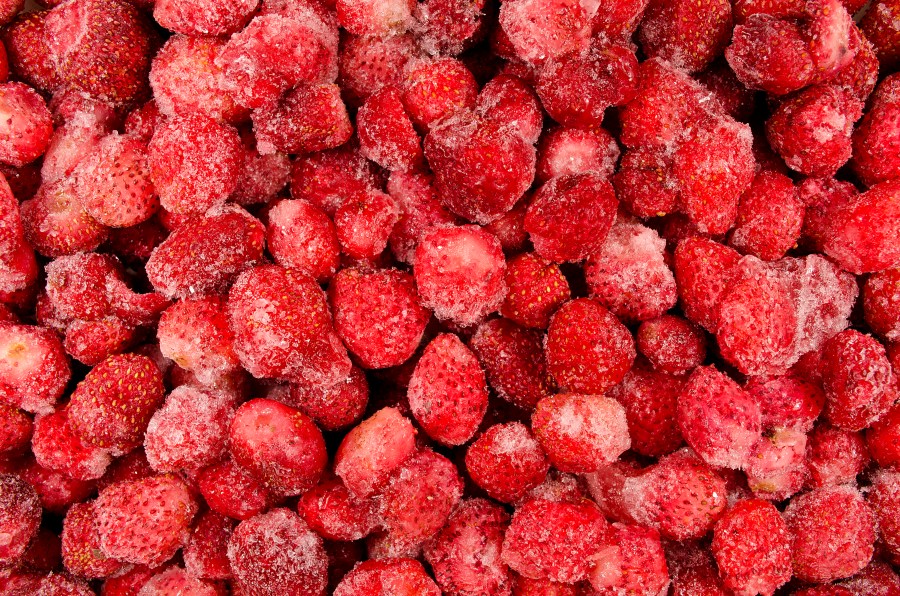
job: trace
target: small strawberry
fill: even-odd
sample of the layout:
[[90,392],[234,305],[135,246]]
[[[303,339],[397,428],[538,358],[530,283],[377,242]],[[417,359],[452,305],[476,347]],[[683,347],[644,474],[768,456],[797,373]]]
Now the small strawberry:
[[509,289],[505,300],[500,309],[500,314],[521,326],[532,328],[544,329],[548,326],[551,315],[557,308],[570,299],[571,295],[568,281],[560,270],[559,266],[540,257],[533,253],[523,253],[510,260],[507,265],[506,282]]
[[337,149],[318,152],[298,157],[295,161],[292,170],[290,188],[292,198],[308,201],[326,213],[329,217],[333,217],[337,209],[345,202],[347,197],[380,186],[375,165],[362,156],[358,149],[350,143]]
[[776,172],[764,171],[757,174],[750,186],[741,196],[738,206],[736,224],[730,235],[729,244],[744,254],[754,255],[764,260],[771,261],[783,257],[788,250],[794,247],[800,236],[804,218],[805,208],[793,183],[787,176]]
[[437,596],[441,593],[434,581],[426,572],[422,564],[414,559],[406,558],[398,558],[385,560],[370,560],[364,561],[357,565],[343,577],[333,592],[333,596],[370,596],[386,590],[390,593],[401,593],[405,591],[422,596]]
[[152,415],[163,401],[164,389],[160,371],[149,357],[133,354],[114,355],[92,369],[72,394],[69,409],[70,422],[75,433],[89,444],[121,453],[129,451],[139,445]]
[[900,16],[900,3],[896,0],[880,0],[873,3],[866,12],[860,24],[862,31],[866,37],[874,46],[880,65],[880,69],[884,72],[892,72],[900,62],[900,25],[898,25],[898,16]]
[[356,124],[360,142],[361,153],[386,169],[406,171],[421,166],[424,157],[421,146],[421,141],[403,104],[400,91],[392,86],[381,90],[370,96],[358,112]]
[[258,6],[258,0],[232,0],[225,2],[207,2],[203,0],[161,0],[152,4],[154,19],[165,28],[185,35],[202,36],[222,36],[231,34],[239,30],[244,26]]
[[155,476],[135,481],[127,481],[114,484],[101,491],[95,503],[95,525],[99,535],[100,549],[105,556],[127,562],[146,565],[154,567],[170,559],[187,541],[191,522],[197,510],[197,504],[183,481],[171,476]]
[[375,260],[386,248],[391,233],[400,215],[397,203],[391,196],[374,189],[368,190],[348,197],[344,204],[334,213],[334,223],[343,254],[351,259],[368,260]]
[[869,440],[872,431],[868,432],[865,441],[861,433],[842,430],[824,423],[818,425],[808,436],[806,455],[806,463],[808,474],[808,485],[812,488],[853,484],[870,462],[869,453],[878,451]]
[[527,427],[518,421],[509,423],[494,425],[487,429],[469,446],[465,458],[466,469],[473,481],[493,498],[505,503],[514,503],[545,480],[550,464],[540,445]]
[[25,446],[29,444],[31,438],[33,427],[32,419],[23,411],[13,406],[6,404],[0,404],[0,456],[7,457],[20,453]]
[[406,64],[412,59],[420,56],[421,52],[416,38],[409,33],[385,37],[359,36],[348,35],[341,43],[340,64],[340,84],[350,104],[359,106],[372,94],[387,86],[398,86],[403,83]]
[[77,480],[93,480],[101,477],[109,465],[111,460],[109,453],[83,440],[77,433],[72,423],[71,407],[64,407],[50,414],[38,417],[35,424],[35,430],[32,439],[32,450],[38,463],[43,467],[63,473]]
[[354,365],[349,376],[344,380],[330,387],[323,387],[319,385],[290,384],[289,404],[298,408],[315,421],[320,428],[330,431],[346,429],[357,423],[365,412],[369,396],[369,386],[364,372]]
[[659,533],[655,530],[636,525],[614,524],[612,528],[613,544],[602,546],[596,560],[596,564],[589,576],[591,586],[601,594],[619,593],[623,590],[627,593],[658,594],[665,590],[670,578]]
[[185,298],[164,311],[160,317],[157,333],[161,353],[185,370],[192,371],[202,383],[211,383],[221,374],[239,369],[239,362],[233,347],[233,334],[229,328],[225,310],[225,300],[220,296],[210,295],[198,298]]
[[22,221],[26,238],[39,254],[49,257],[55,257],[94,250],[104,241],[108,234],[108,229],[87,214],[76,197],[74,185],[72,179],[65,179],[49,184],[43,184],[32,199],[25,201],[21,206]]
[[313,530],[328,540],[349,541],[362,539],[371,533],[379,523],[374,507],[374,502],[370,499],[358,499],[349,492],[339,479],[324,481],[304,494],[298,502],[298,511],[300,515]]
[[721,54],[730,39],[732,27],[731,6],[727,0],[708,0],[698,3],[682,0],[671,2],[660,0],[651,0],[644,15],[638,36],[645,54],[650,57],[659,57],[688,72],[702,71],[717,56]]

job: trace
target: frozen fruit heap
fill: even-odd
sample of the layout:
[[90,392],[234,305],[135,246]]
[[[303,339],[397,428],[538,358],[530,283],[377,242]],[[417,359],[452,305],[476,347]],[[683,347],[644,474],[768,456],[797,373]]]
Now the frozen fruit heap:
[[209,596],[611,596],[898,595],[900,554],[900,162],[900,0],[246,0],[42,0],[47,9],[23,14],[23,0],[0,0],[0,457],[0,595]]

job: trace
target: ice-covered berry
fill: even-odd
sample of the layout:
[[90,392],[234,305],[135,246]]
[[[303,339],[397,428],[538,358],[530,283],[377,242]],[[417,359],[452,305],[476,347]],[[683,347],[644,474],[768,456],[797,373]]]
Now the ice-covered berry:
[[866,321],[874,332],[886,339],[892,341],[900,340],[900,269],[896,268],[875,273],[866,280],[863,290],[863,309]]
[[504,2],[501,7],[499,18],[499,24],[517,57],[530,63],[541,64],[550,59],[558,58],[571,53],[577,54],[589,47],[592,31],[591,22],[599,7],[597,2],[587,2],[580,0],[553,0],[550,4],[534,0],[513,2]]
[[878,525],[878,534],[890,556],[891,560],[895,562],[900,554],[900,474],[891,469],[883,469],[876,472],[873,478],[871,487],[867,495],[867,499]]
[[236,464],[230,458],[201,470],[197,477],[197,484],[201,495],[212,510],[233,519],[242,520],[251,518],[265,510],[273,500],[268,490],[252,476]]
[[373,261],[385,250],[394,226],[398,220],[400,215],[397,203],[390,195],[374,189],[368,190],[349,196],[333,215],[336,232],[343,254],[352,259]]
[[100,540],[96,525],[96,507],[94,502],[76,503],[68,509],[64,521],[61,535],[62,547],[62,559],[66,570],[76,576],[86,578],[104,578],[115,574],[123,570],[124,564],[120,561],[106,556],[100,548]]
[[337,147],[349,140],[353,133],[353,128],[340,94],[340,89],[335,84],[324,83],[296,86],[276,102],[262,106],[253,112],[253,124],[259,152],[263,155],[279,152],[286,153],[303,153],[320,151]]
[[800,236],[805,209],[791,180],[781,173],[761,170],[741,197],[738,207],[736,225],[730,234],[729,243],[743,254],[748,254],[770,261],[780,258],[795,245]]
[[402,594],[406,593],[424,596],[437,596],[441,593],[438,587],[417,560],[406,558],[397,558],[385,560],[370,560],[361,562],[343,577],[333,592],[333,596],[374,596],[381,593]]
[[357,113],[356,122],[361,152],[369,159],[390,170],[408,171],[420,166],[424,158],[420,139],[404,106],[400,91],[392,86],[381,90],[371,95]]
[[322,210],[306,200],[279,200],[268,209],[267,243],[269,251],[278,265],[307,273],[319,281],[324,281],[333,276],[339,265],[340,246],[334,224]]
[[415,0],[336,0],[335,5],[338,21],[343,28],[352,34],[359,35],[388,36],[406,31],[412,23],[412,12],[416,4]]
[[647,56],[661,58],[688,72],[696,72],[704,69],[723,51],[729,40],[732,29],[731,4],[725,0],[713,0],[696,3],[685,0],[670,2],[655,0],[650,2],[641,22],[639,37],[642,48]]
[[670,580],[662,543],[658,532],[652,529],[636,525],[612,524],[613,545],[604,545],[599,551],[595,566],[589,577],[590,583],[596,594],[604,595],[621,593],[658,594],[666,590]]
[[5,29],[2,40],[6,50],[11,71],[21,80],[30,85],[47,92],[55,90],[62,82],[49,50],[45,34],[47,17],[50,13],[46,9],[29,12],[21,12]]
[[272,265],[249,269],[240,275],[230,290],[227,306],[230,325],[235,334],[235,350],[243,366],[253,375],[299,382],[316,383],[328,386],[345,379],[351,370],[351,362],[333,327],[324,294],[314,279],[304,273]]
[[882,70],[889,71],[895,69],[900,62],[900,28],[897,24],[897,16],[900,12],[900,5],[894,0],[880,0],[873,3],[866,12],[860,24],[863,34],[873,43]]
[[315,421],[322,429],[332,431],[346,428],[359,421],[365,410],[368,403],[369,389],[365,374],[358,367],[353,367],[348,378],[330,387],[323,387],[319,385],[290,384],[290,401],[298,408]]
[[686,380],[667,373],[651,369],[639,362],[625,376],[621,383],[612,388],[608,394],[624,406],[631,443],[631,449],[643,455],[657,457],[673,452],[684,443],[676,416],[678,396]]
[[540,445],[527,427],[519,421],[491,426],[473,442],[466,452],[465,461],[466,468],[473,481],[493,498],[506,503],[515,503],[529,491],[544,482],[549,467],[549,463]]
[[679,374],[689,371],[703,363],[706,357],[707,338],[699,328],[687,320],[676,315],[666,314],[642,322],[635,336],[638,351],[649,360],[654,369],[671,374]]
[[35,489],[16,475],[2,474],[0,478],[0,530],[7,538],[0,547],[0,563],[4,568],[16,566],[24,555],[31,540],[37,533],[41,518],[41,507]]
[[298,495],[313,487],[319,480],[327,462],[324,440],[320,431],[309,417],[298,410],[266,398],[259,398],[244,403],[237,409],[231,421],[228,436],[229,449],[235,462],[252,474],[268,488],[283,495]]
[[50,414],[38,416],[35,422],[35,429],[32,438],[32,451],[38,464],[43,468],[62,473],[71,478],[82,481],[98,479],[103,475],[111,461],[110,455],[102,449],[83,440],[74,429],[71,421],[70,408],[61,408]]
[[532,253],[524,253],[511,259],[507,265],[506,282],[509,289],[504,302],[500,308],[500,313],[505,317],[524,327],[541,329],[546,328],[554,311],[571,297],[569,283],[557,264],[548,261]]
[[405,67],[410,60],[421,55],[421,51],[416,39],[411,33],[385,37],[347,35],[341,44],[340,58],[340,84],[352,103],[359,106],[370,95],[384,87],[401,85],[405,79]]
[[231,578],[230,564],[227,557],[227,543],[237,522],[221,514],[210,510],[199,515],[192,532],[190,540],[183,549],[183,556],[187,572],[194,577],[215,580]]
[[870,460],[867,444],[860,433],[839,429],[823,423],[818,425],[808,436],[806,454],[806,464],[808,472],[808,484],[813,488],[846,484],[853,484]]
[[725,51],[726,59],[740,81],[749,88],[763,90],[774,95],[784,95],[803,88],[811,82],[815,75],[815,65],[801,26],[794,20],[781,19],[769,14],[756,13],[734,28],[731,44]]
[[871,106],[853,133],[853,168],[867,186],[900,177],[900,162],[897,158],[897,149],[900,144],[900,130],[897,123],[900,112],[900,76],[890,74],[879,86],[872,97]]
[[69,364],[58,337],[50,331],[39,327],[9,323],[0,323],[0,400],[6,404],[33,413],[48,413],[53,410],[55,402],[61,397],[71,375]]
[[328,540],[349,541],[362,539],[372,532],[379,522],[375,512],[374,503],[371,499],[356,499],[339,480],[333,479],[324,481],[304,494],[298,502],[298,511],[300,515],[313,530]]
[[257,7],[259,0],[228,0],[223,2],[209,3],[202,0],[163,0],[153,3],[153,15],[155,20],[166,29],[187,35],[201,35],[218,36],[230,34],[240,29],[246,22]]
[[613,137],[604,129],[585,130],[576,128],[556,127],[545,132],[542,137],[538,149],[537,174],[538,180],[545,182],[557,176],[572,175],[593,171],[610,176],[614,173],[620,153],[618,145]]

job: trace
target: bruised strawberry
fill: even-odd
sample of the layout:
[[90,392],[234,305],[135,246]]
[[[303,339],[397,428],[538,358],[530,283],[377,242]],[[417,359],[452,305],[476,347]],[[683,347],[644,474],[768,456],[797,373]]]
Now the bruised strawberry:
[[99,535],[100,550],[105,556],[122,561],[154,567],[170,559],[186,542],[189,536],[189,528],[198,506],[184,482],[172,476],[154,476],[139,480],[116,483],[101,491],[95,503],[95,526]]
[[163,400],[164,390],[160,371],[149,357],[133,354],[114,355],[92,369],[72,394],[69,409],[70,422],[76,434],[91,445],[119,452],[127,452],[139,445],[151,417]]
[[78,0],[60,5],[47,15],[45,26],[49,49],[63,82],[93,97],[118,104],[131,103],[146,91],[152,42],[149,33],[150,29],[140,12],[131,4],[118,0]]

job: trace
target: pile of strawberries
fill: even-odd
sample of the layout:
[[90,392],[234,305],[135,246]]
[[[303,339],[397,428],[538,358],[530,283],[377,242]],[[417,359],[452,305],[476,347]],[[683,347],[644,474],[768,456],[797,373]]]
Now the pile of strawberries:
[[897,596],[900,592],[900,113],[900,0],[205,0],[42,0],[45,8],[24,13],[23,0],[0,0],[0,587],[5,596],[662,596]]

